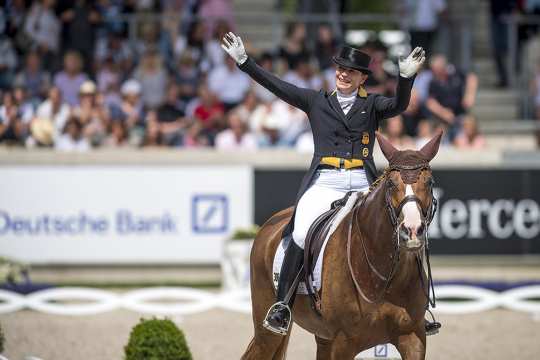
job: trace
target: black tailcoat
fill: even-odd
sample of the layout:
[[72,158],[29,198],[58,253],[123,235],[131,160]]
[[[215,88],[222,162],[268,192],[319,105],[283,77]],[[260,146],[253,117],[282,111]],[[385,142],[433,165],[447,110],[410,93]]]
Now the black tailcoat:
[[[409,103],[411,90],[414,78],[410,79],[399,77],[396,96],[388,98],[378,94],[369,94],[363,97],[358,96],[349,112],[345,115],[338,101],[335,92],[331,93],[309,89],[300,88],[284,81],[257,65],[253,59],[249,58],[238,67],[248,74],[257,82],[281,99],[305,112],[310,122],[314,141],[314,155],[309,170],[303,179],[296,199],[297,203],[310,184],[322,157],[339,157],[349,159],[364,159],[364,167],[369,183],[373,182],[377,176],[376,168],[372,157],[375,138],[375,132],[378,128],[380,120],[398,115],[406,109]],[[284,235],[292,233],[294,222],[294,215],[285,230]]]

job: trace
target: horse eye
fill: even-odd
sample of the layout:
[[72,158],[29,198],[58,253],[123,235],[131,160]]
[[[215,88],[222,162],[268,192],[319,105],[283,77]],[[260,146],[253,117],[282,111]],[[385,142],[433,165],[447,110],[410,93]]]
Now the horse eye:
[[426,181],[426,185],[430,187],[433,187],[435,183],[434,179],[431,177],[429,177]]

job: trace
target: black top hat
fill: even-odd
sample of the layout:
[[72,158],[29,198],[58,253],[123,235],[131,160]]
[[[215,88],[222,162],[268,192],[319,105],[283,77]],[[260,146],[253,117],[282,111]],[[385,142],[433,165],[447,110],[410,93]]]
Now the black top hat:
[[358,70],[366,74],[371,74],[371,70],[368,68],[371,60],[371,57],[367,54],[355,48],[347,46],[343,46],[340,51],[338,55],[333,57],[334,62],[341,66]]

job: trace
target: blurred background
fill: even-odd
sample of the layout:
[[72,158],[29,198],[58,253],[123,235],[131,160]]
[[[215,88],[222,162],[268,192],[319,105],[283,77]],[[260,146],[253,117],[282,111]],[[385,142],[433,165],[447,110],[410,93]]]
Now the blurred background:
[[[429,339],[428,359],[537,358],[540,345],[531,340],[540,330],[538,302],[517,312],[515,304],[540,298],[540,117],[540,0],[390,0],[368,1],[249,0],[3,1],[0,13],[0,249],[3,289],[25,297],[39,290],[87,287],[119,296],[135,289],[158,286],[199,288],[211,294],[245,288],[250,279],[246,264],[253,231],[275,212],[292,205],[304,171],[308,168],[314,146],[306,114],[281,101],[241,72],[220,47],[221,37],[230,30],[241,36],[248,52],[260,65],[297,86],[331,91],[335,88],[333,56],[344,43],[370,53],[372,73],[366,91],[392,96],[397,82],[397,59],[416,46],[423,46],[428,56],[424,69],[417,75],[408,109],[401,115],[384,121],[382,131],[400,149],[422,147],[438,129],[446,130],[441,150],[433,163],[439,209],[430,230],[435,285],[466,285],[490,291],[486,298],[468,293],[447,296],[481,302],[518,288],[534,289],[532,295],[492,304],[470,315],[441,313],[442,333]],[[34,307],[2,293],[0,300],[0,323],[6,335],[6,357],[16,359],[31,355],[47,359],[71,359],[74,353],[86,358],[118,359],[139,314],[155,311],[116,309],[89,316],[66,317],[66,311]],[[196,359],[210,359],[218,351],[226,358],[239,358],[251,337],[251,316],[221,309],[209,309],[182,319],[173,311],[171,316],[185,330]],[[314,357],[313,341],[298,329],[290,347],[293,358]],[[515,330],[510,336],[497,338],[500,325]],[[386,164],[377,148],[375,159],[381,171]],[[78,304],[91,301],[73,292]],[[48,303],[63,303],[53,297]]]

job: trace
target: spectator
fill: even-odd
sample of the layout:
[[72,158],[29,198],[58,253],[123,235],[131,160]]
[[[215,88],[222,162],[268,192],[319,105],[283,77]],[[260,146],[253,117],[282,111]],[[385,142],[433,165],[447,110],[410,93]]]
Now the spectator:
[[216,133],[224,127],[222,123],[224,118],[225,110],[224,106],[219,101],[215,95],[211,92],[205,84],[200,84],[198,92],[198,96],[199,104],[195,107],[194,116],[202,126],[202,134],[206,134],[210,144],[212,143]]
[[234,112],[230,112],[228,116],[228,121],[229,129],[224,130],[217,134],[215,141],[216,148],[220,150],[256,150],[257,146],[257,141],[255,135],[249,132],[246,124],[242,120],[238,114]]
[[55,133],[54,138],[59,137],[62,133],[70,113],[70,108],[68,104],[63,101],[61,92],[59,88],[53,86],[49,90],[47,99],[38,106],[34,120],[49,121],[54,125]]
[[386,120],[386,136],[393,146],[400,150],[410,149],[414,149],[415,147],[413,140],[404,133],[404,127],[402,118],[399,114],[398,116],[393,117]]
[[100,14],[92,1],[82,0],[67,0],[60,3],[59,12],[60,10],[60,18],[63,24],[63,42],[64,48],[76,51],[82,55],[84,70],[88,73],[93,73],[92,61],[94,54],[97,27],[101,20]]
[[34,115],[34,107],[32,103],[28,100],[25,88],[18,86],[13,89],[13,97],[21,117],[23,124],[28,125],[32,119]]
[[72,114],[76,116],[83,127],[84,137],[88,139],[93,146],[98,146],[103,142],[106,137],[106,132],[109,126],[109,121],[110,117],[108,109],[103,105],[103,97],[98,94],[96,86],[93,81],[86,81],[81,86],[79,92],[79,105],[73,108]]
[[471,73],[465,76],[459,72],[452,66],[447,63],[446,58],[442,55],[436,55],[431,59],[430,64],[433,76],[429,86],[429,97],[426,103],[427,107],[435,117],[445,122],[448,128],[448,135],[451,141],[452,141],[459,130],[460,124],[460,117],[468,112],[475,104],[478,80],[475,74]]
[[283,76],[283,80],[294,85],[298,87],[319,90],[322,88],[322,81],[319,77],[314,74],[310,63],[308,57],[299,57],[296,61],[292,69]]
[[186,104],[193,99],[196,95],[197,91],[197,87],[201,76],[191,55],[187,51],[182,54],[179,60],[178,66],[176,70],[175,77],[176,83],[179,88],[179,95],[180,99],[186,103]]
[[83,130],[83,126],[79,119],[73,115],[68,118],[63,131],[63,134],[59,137],[55,143],[55,149],[59,151],[68,151],[85,152],[90,150],[90,142],[84,137]]
[[27,1],[21,0],[14,0],[12,1],[7,1],[3,2],[3,6],[0,10],[0,18],[4,16],[6,22],[4,31],[7,36],[15,40],[15,46],[19,52],[27,51],[30,44],[26,41],[29,40],[25,34],[24,36],[24,25],[25,19],[28,13],[27,5]]
[[277,101],[273,103],[263,103],[256,108],[251,117],[249,123],[252,132],[256,134],[258,141],[260,147],[266,147],[277,146],[280,144],[281,134],[287,126],[286,120],[277,116],[274,110],[274,105],[279,102]]
[[206,72],[209,70],[210,64],[206,57],[205,46],[205,24],[200,21],[193,21],[190,26],[186,37],[180,36],[176,39],[174,46],[174,53],[177,59],[187,50],[191,55],[194,62],[199,65],[199,71]]
[[5,92],[3,95],[3,101],[0,107],[0,143],[4,143],[10,145],[21,145],[24,143],[27,128],[22,120],[20,111],[16,103],[15,98],[12,92]]
[[15,81],[16,86],[26,89],[29,98],[32,103],[37,104],[47,95],[47,90],[50,85],[50,75],[48,72],[41,69],[41,59],[36,52],[29,52],[26,57],[25,66],[16,76]]
[[210,145],[209,138],[204,131],[203,125],[199,122],[195,122],[188,128],[184,138],[184,147],[190,148],[199,147],[205,147]]
[[109,147],[124,147],[128,145],[128,133],[126,125],[123,121],[116,119],[109,123],[108,135],[104,142],[104,146]]
[[290,147],[294,145],[301,134],[309,130],[309,124],[307,116],[304,112],[297,108],[282,101],[275,101],[272,105],[272,112],[271,116],[275,119],[279,119],[281,123],[279,127],[279,139],[278,146],[286,146]]
[[18,62],[17,56],[13,47],[11,40],[4,34],[0,33],[0,89],[7,89],[11,88],[15,73]]
[[317,39],[315,45],[315,49],[314,54],[318,62],[319,68],[322,72],[333,66],[332,58],[337,52],[338,43],[329,24],[323,24],[318,27]]
[[418,46],[423,47],[427,54],[432,53],[433,43],[439,26],[440,20],[445,14],[447,5],[445,0],[404,0],[400,5],[400,17],[404,22],[403,27],[409,30],[411,38],[411,44],[413,48]]
[[285,64],[288,70],[293,68],[300,58],[310,58],[310,54],[307,49],[306,42],[307,42],[306,35],[306,26],[302,23],[290,23],[287,27],[286,32],[286,36],[284,44],[280,46],[277,52],[278,57],[285,61]]
[[250,119],[258,105],[259,101],[254,91],[248,91],[241,104],[240,104],[232,110],[238,115],[245,124],[249,124]]
[[149,50],[143,57],[139,65],[135,70],[132,77],[137,80],[141,84],[142,92],[142,100],[144,105],[149,108],[155,108],[163,102],[165,95],[165,91],[168,80],[168,74],[162,61],[162,60],[157,51],[153,50]]
[[105,105],[108,107],[120,106],[121,100],[119,93],[119,86],[122,76],[118,70],[118,66],[113,62],[112,58],[108,58],[100,66],[96,76],[97,84],[98,91],[103,95]]
[[421,120],[429,117],[429,113],[420,99],[418,91],[413,88],[411,92],[411,95],[408,107],[401,115],[404,121],[405,133],[409,136],[413,137],[417,135],[418,131],[418,125]]
[[[269,103],[275,100],[276,96],[271,92],[256,82],[251,78],[251,87],[254,91],[257,96],[262,102]],[[272,56],[268,53],[263,53],[259,59],[259,65],[266,70],[270,72],[273,72],[274,65],[274,61]]]
[[53,64],[54,58],[60,49],[60,36],[61,24],[54,11],[54,6],[55,0],[41,0],[33,3],[26,17],[24,28],[25,33],[40,55],[45,68],[50,68]]
[[129,135],[130,143],[136,145],[141,145],[143,140],[143,134],[142,134],[145,124],[145,116],[143,106],[140,95],[141,93],[141,85],[137,80],[131,79],[123,83],[121,90],[122,100],[120,108],[111,107],[111,118],[120,120],[124,122]]
[[365,82],[365,88],[368,93],[376,93],[391,97],[397,85],[395,76],[388,71],[386,59],[386,52],[381,49],[375,49],[371,54],[371,58],[370,69],[372,73]]
[[426,119],[423,119],[418,122],[417,133],[415,141],[416,149],[420,149],[432,139],[434,135],[433,126],[432,122]]
[[250,86],[250,80],[249,76],[240,70],[237,66],[234,59],[225,54],[224,53],[225,60],[224,64],[214,69],[209,73],[208,80],[209,89],[216,94],[224,106],[227,111],[238,105],[244,97]]
[[157,118],[157,111],[152,109],[147,112],[145,121],[146,127],[144,134],[143,146],[148,147],[157,147],[161,145],[159,128],[159,124]]
[[479,132],[476,120],[472,115],[466,115],[463,119],[462,127],[460,133],[456,137],[454,141],[454,145],[458,148],[463,149],[480,149],[485,147],[485,139]]
[[224,55],[225,53],[221,47],[221,42],[226,33],[231,32],[231,28],[226,20],[221,19],[217,21],[213,34],[212,39],[207,43],[206,48],[206,52],[211,65],[213,68],[220,66],[224,63]]
[[135,45],[137,59],[144,62],[144,57],[149,53],[155,52],[167,66],[172,67],[172,61],[173,55],[171,41],[168,32],[162,30],[160,24],[156,22],[147,22],[142,25],[140,38]]
[[94,57],[98,66],[101,67],[103,63],[111,61],[115,67],[120,71],[123,79],[132,69],[134,54],[126,39],[124,39],[120,33],[114,32],[110,32],[107,36],[97,40],[95,53]]
[[505,59],[508,55],[508,26],[506,23],[504,18],[509,15],[517,9],[517,0],[490,0],[490,27],[493,56],[497,70],[498,80],[496,86],[501,87],[506,87],[508,84],[508,78]]
[[88,78],[87,74],[82,71],[82,62],[80,54],[74,51],[68,51],[64,57],[64,69],[54,76],[54,85],[60,89],[63,98],[66,103],[71,106],[75,106],[78,105],[78,94],[81,86]]
[[182,104],[178,99],[178,87],[174,84],[169,84],[167,91],[166,102],[157,109],[157,121],[159,136],[163,145],[172,146],[178,146],[182,145],[182,139],[184,131],[188,124],[184,111],[182,109]]
[[213,33],[215,28],[219,22],[219,19],[227,23],[230,27],[233,23],[233,0],[201,0],[200,2],[199,15],[206,21],[208,28],[208,32],[209,34]]

